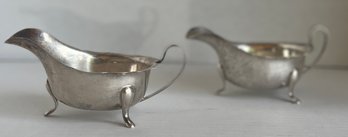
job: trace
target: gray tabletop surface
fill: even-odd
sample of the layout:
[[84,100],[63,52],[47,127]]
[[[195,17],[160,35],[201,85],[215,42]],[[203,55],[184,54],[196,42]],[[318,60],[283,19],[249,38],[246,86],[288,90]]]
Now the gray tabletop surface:
[[[130,114],[137,127],[132,130],[124,127],[120,110],[110,111],[89,111],[76,109],[60,104],[57,111],[50,117],[44,117],[43,113],[53,106],[53,102],[45,89],[45,81],[46,77],[42,64],[38,63],[0,63],[0,137],[61,137],[65,136],[102,137],[128,136],[155,137],[240,137],[341,137],[348,136],[348,71],[321,69],[315,69],[303,76],[296,88],[296,93],[303,101],[301,105],[293,105],[287,101],[287,90],[283,89],[276,91],[249,91],[229,84],[227,90],[220,96],[214,95],[214,91],[220,87],[221,83],[215,65],[189,65],[181,78],[171,87],[164,92],[147,101],[138,104],[130,110]],[[179,66],[165,65],[153,71],[148,88],[149,93],[166,83],[176,72]]]

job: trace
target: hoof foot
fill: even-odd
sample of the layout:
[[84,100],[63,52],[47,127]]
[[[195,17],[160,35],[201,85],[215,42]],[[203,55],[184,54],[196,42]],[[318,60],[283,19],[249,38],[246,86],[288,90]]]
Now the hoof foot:
[[299,104],[297,105],[301,104],[301,100],[297,97],[295,96],[293,92],[289,92],[289,96],[291,100],[290,99],[291,103],[295,104]]
[[217,95],[221,95],[221,93],[226,89],[224,88],[218,90],[214,93]]
[[135,124],[129,119],[128,119],[126,120],[125,121],[127,129],[128,128],[135,128]]
[[132,103],[133,102],[135,89],[131,86],[127,87],[126,87],[122,89],[120,98],[122,107],[122,111],[123,119],[126,124],[126,127],[130,128],[134,128],[135,126],[135,125],[132,121],[129,116],[129,109]]
[[46,86],[47,90],[51,96],[54,102],[54,108],[53,108],[45,113],[44,114],[45,117],[48,117],[50,115],[57,109],[58,105],[58,101],[55,96],[54,96],[52,91],[48,80],[47,81]]
[[291,102],[294,104],[300,105],[301,104],[301,100],[297,98],[293,98],[292,100],[291,98]]
[[54,111],[55,110],[51,110],[44,113],[45,118],[46,117],[50,116]]

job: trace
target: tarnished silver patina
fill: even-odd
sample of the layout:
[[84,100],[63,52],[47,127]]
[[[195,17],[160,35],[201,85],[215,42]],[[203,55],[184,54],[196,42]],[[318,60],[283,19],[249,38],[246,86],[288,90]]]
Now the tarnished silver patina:
[[122,109],[123,117],[127,127],[135,127],[134,123],[129,119],[129,108],[137,103],[145,100],[159,93],[169,87],[179,76],[183,72],[186,62],[185,55],[183,51],[183,64],[178,74],[167,85],[155,92],[147,96],[145,94],[149,79],[151,69],[163,61],[169,48],[178,47],[174,45],[168,47],[165,51],[161,59],[142,56],[111,53],[100,53],[80,50],[67,45],[59,41],[49,34],[37,29],[25,29],[18,32],[8,39],[6,43],[18,45],[29,50],[39,58],[45,69],[48,77],[46,86],[49,93],[55,102],[55,106],[49,111],[45,113],[46,117],[55,111],[59,101],[69,106],[81,109],[92,110],[109,110]]
[[[206,28],[202,27],[196,27],[191,29],[187,34],[187,38],[198,40],[205,42],[212,46],[218,54],[219,62],[219,68],[221,76],[223,80],[223,87],[216,92],[219,94],[225,90],[225,81],[228,81],[238,86],[249,89],[264,90],[276,89],[284,87],[289,87],[289,95],[293,103],[299,104],[300,100],[294,95],[294,87],[302,75],[318,62],[325,51],[328,43],[329,31],[325,26],[317,25],[312,28],[309,37],[309,43],[290,43],[286,42],[276,43],[265,43],[253,42],[249,43],[233,42],[225,39]],[[312,52],[313,48],[314,38],[318,34],[323,35],[323,40],[322,47],[318,55],[313,62],[308,65],[305,64],[305,60],[307,55]]]

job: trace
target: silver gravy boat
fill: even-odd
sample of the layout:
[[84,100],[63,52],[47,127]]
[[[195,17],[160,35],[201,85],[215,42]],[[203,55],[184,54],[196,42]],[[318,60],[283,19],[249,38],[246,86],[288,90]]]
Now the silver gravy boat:
[[129,119],[129,108],[137,103],[148,99],[159,93],[169,87],[179,76],[183,72],[186,62],[185,54],[183,51],[183,64],[178,74],[166,85],[155,92],[147,96],[145,94],[149,79],[151,69],[163,61],[168,50],[179,46],[173,45],[168,47],[165,51],[161,59],[142,56],[117,54],[113,53],[100,53],[80,50],[69,46],[59,41],[49,34],[37,29],[25,29],[18,32],[8,39],[5,43],[14,44],[29,50],[39,58],[45,69],[48,77],[46,85],[47,89],[55,104],[54,108],[45,113],[45,116],[48,116],[56,110],[59,101],[71,107],[88,110],[111,110],[122,109],[123,118],[127,127],[132,128],[136,125]]
[[[186,37],[190,39],[199,40],[207,43],[212,46],[215,51],[217,52],[219,60],[219,67],[220,75],[223,81],[223,87],[216,92],[219,94],[225,90],[226,82],[224,81],[228,81],[240,87],[250,89],[265,90],[276,89],[284,87],[289,87],[289,96],[293,103],[300,104],[300,100],[294,95],[294,87],[302,75],[318,62],[326,49],[328,43],[329,31],[325,26],[317,25],[312,28],[309,37],[309,43],[246,43],[235,42],[229,41],[214,33],[209,29],[202,27],[196,27],[189,30]],[[313,49],[314,38],[317,34],[322,34],[324,39],[322,44],[323,46],[317,57],[311,64],[307,65],[305,63],[305,58]]]

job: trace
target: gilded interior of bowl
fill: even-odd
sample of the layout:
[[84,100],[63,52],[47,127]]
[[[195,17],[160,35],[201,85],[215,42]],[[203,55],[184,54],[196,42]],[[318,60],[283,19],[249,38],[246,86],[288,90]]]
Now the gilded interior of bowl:
[[238,48],[243,51],[249,54],[256,56],[268,58],[294,58],[304,56],[305,53],[309,51],[305,44],[287,44],[267,43],[248,43],[246,44],[241,44],[237,45]]
[[[153,63],[152,63],[145,61],[141,61],[133,59],[129,57],[105,57],[105,56],[102,58],[96,58],[89,64],[91,69],[87,71],[91,72],[95,72],[114,73],[135,72],[138,72],[146,70],[153,66]],[[142,57],[146,60],[146,57]]]
[[77,60],[76,59],[60,61],[61,62],[67,66],[75,69],[81,71],[91,73],[119,73],[140,72],[145,71],[152,68],[153,67],[157,64],[156,62],[157,60],[153,58],[149,57],[141,56],[132,56],[119,54],[109,53],[102,53],[86,52],[88,53],[80,54],[76,54],[74,58],[79,58],[81,59]]

